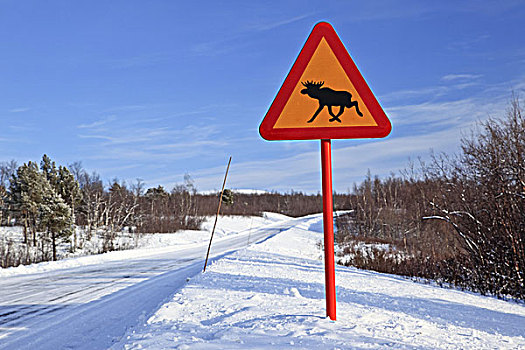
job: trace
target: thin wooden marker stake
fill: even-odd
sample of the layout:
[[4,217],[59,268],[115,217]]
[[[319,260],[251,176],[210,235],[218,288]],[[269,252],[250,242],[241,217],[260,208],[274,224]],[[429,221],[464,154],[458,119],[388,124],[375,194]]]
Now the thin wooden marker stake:
[[231,156],[230,156],[225,175],[221,191],[219,198],[219,202],[215,220],[210,239],[209,245],[207,251],[205,262],[203,270],[203,274],[206,270],[206,268],[208,260],[212,242],[213,237],[221,207],[222,202],[222,198],[225,187],[225,185],[227,178],[230,165],[232,158]]

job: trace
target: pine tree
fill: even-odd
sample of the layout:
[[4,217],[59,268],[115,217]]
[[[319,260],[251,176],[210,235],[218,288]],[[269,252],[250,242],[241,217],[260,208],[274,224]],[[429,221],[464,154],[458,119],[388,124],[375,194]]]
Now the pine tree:
[[28,230],[32,237],[32,242],[35,247],[37,243],[36,238],[36,231],[39,218],[39,206],[43,203],[45,193],[51,190],[51,187],[45,176],[40,172],[36,163],[30,161],[26,164],[24,164],[17,169],[16,175],[13,175],[10,181],[10,203],[15,213],[15,217],[23,221],[24,225],[24,242],[28,244]]
[[46,233],[47,237],[51,239],[52,247],[52,256],[54,262],[57,258],[57,244],[59,239],[64,239],[66,240],[71,236],[73,223],[72,218],[71,209],[62,198],[54,189],[50,188],[45,194],[43,203],[39,206],[40,222],[39,220],[40,228]]
[[[57,257],[57,245],[59,240],[66,239],[71,235],[73,222],[71,210],[68,204],[62,197],[61,191],[66,194],[77,193],[69,190],[75,186],[67,182],[72,175],[62,169],[62,173],[45,154],[41,163],[41,172],[36,163],[31,161],[19,167],[15,175],[11,177],[9,190],[10,196],[10,203],[15,211],[16,217],[24,223],[24,235],[25,243],[28,243],[28,230],[32,237],[32,245],[37,246],[37,230],[41,232],[40,236],[43,254],[46,240],[50,240],[52,245],[52,257],[55,261]],[[66,180],[63,184],[60,179],[60,173]]]
[[[69,207],[72,224],[73,226],[75,222],[75,211],[82,198],[80,187],[74,176],[71,173],[68,168],[59,165],[58,170],[55,163],[45,153],[40,164],[41,170],[58,196],[60,196],[63,202]],[[75,233],[71,248],[73,252],[77,244],[76,235]],[[74,227],[71,227],[71,233],[75,232]]]
[[[76,223],[76,209],[81,202],[82,198],[82,193],[79,184],[72,173],[65,167],[59,165],[58,172],[58,181],[56,190],[61,197],[64,201],[69,207],[71,211],[71,219],[73,225]],[[73,226],[73,233],[74,234],[71,248],[73,252],[77,246],[77,237]]]
[[42,160],[40,164],[40,168],[42,171],[44,175],[51,185],[55,190],[57,189],[59,185],[59,181],[58,174],[55,162],[50,159],[45,153],[42,158]]

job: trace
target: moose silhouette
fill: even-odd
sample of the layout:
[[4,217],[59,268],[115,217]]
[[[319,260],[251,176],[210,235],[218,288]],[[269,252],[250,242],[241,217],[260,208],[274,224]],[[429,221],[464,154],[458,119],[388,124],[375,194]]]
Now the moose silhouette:
[[[338,116],[341,116],[345,108],[350,108],[355,107],[357,113],[361,118],[363,115],[359,109],[357,101],[352,101],[352,96],[350,92],[344,91],[337,91],[327,87],[320,88],[324,85],[324,81],[320,82],[301,82],[306,88],[301,90],[301,94],[306,94],[311,98],[319,100],[319,106],[314,115],[306,122],[310,123],[314,121],[318,115],[326,105],[328,107],[328,111],[332,118],[328,120],[332,122],[336,121],[342,123]],[[339,106],[341,108],[336,116],[331,109],[335,106]]]

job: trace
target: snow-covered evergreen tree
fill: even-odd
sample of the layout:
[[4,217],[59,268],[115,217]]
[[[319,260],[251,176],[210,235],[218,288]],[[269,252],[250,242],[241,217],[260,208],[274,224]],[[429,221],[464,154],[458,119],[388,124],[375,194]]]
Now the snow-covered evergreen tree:
[[42,172],[50,184],[55,190],[58,188],[59,184],[58,172],[56,166],[55,162],[50,159],[45,153],[42,158],[42,160],[40,164],[40,168]]
[[9,190],[10,194],[10,202],[16,218],[22,222],[24,226],[24,237],[25,243],[28,243],[28,232],[32,237],[32,243],[35,247],[37,243],[36,233],[39,219],[39,212],[40,206],[44,201],[45,193],[51,191],[51,187],[45,176],[40,172],[36,163],[30,161],[18,168],[16,174],[11,177]]
[[[58,171],[58,183],[56,189],[58,193],[69,207],[71,211],[71,216],[72,224],[74,225],[76,221],[76,210],[81,202],[82,198],[82,193],[78,182],[68,168],[63,166],[59,166]],[[73,251],[77,248],[77,238],[74,226],[72,230],[73,234],[73,239],[71,247]]]
[[51,187],[50,190],[46,192],[43,199],[44,199],[39,208],[40,222],[40,229],[43,230],[45,238],[50,240],[52,245],[52,257],[54,262],[57,258],[57,244],[60,239],[68,240],[73,231],[73,225],[71,209],[58,193]]
[[[19,167],[16,174],[12,176],[9,189],[10,203],[15,213],[16,218],[24,224],[24,240],[28,243],[28,232],[32,237],[31,242],[33,246],[37,246],[37,239],[39,237],[41,250],[44,255],[46,242],[50,243],[52,247],[52,259],[57,260],[56,248],[59,240],[66,239],[71,235],[73,227],[72,209],[62,197],[61,191],[69,194],[69,188],[75,187],[67,181],[72,177],[65,169],[61,172],[65,179],[65,184],[61,184],[60,171],[50,159],[45,154],[41,163],[41,172],[37,164],[31,161]],[[37,237],[37,230],[41,234]]]

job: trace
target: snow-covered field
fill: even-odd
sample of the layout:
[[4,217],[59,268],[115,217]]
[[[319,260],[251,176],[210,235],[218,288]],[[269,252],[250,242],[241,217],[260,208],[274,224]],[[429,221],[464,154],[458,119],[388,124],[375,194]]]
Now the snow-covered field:
[[324,270],[319,242],[323,240],[321,214],[294,219],[270,213],[264,218],[248,218],[224,217],[219,219],[217,239],[212,250],[213,261],[205,273],[200,273],[210,231],[191,231],[174,234],[172,239],[165,235],[145,240],[142,249],[109,253],[97,256],[66,259],[61,261],[3,270],[0,276],[0,349],[313,349],[361,349],[392,348],[415,349],[525,349],[525,305],[474,294],[417,283],[399,277],[338,266],[336,272],[338,319],[335,323],[325,317]]
[[[90,265],[107,262],[143,257],[177,249],[183,249],[209,242],[211,231],[216,217],[207,217],[200,230],[185,230],[174,233],[152,234],[142,234],[136,243],[136,249],[117,251],[101,254],[91,255],[94,250],[89,248],[87,244],[84,250],[77,250],[76,254],[81,256],[29,265],[0,269],[0,277],[5,276],[40,273],[67,268]],[[243,231],[255,229],[268,224],[282,220],[288,217],[275,213],[265,213],[263,217],[221,216],[213,238],[217,240]],[[0,238],[11,238],[19,242],[22,238],[22,227],[0,227]],[[67,251],[68,244],[62,244],[61,256]],[[95,242],[96,237],[92,237]]]
[[431,349],[525,349],[525,307],[521,304],[454,290],[416,283],[399,277],[337,266],[337,322],[325,318],[324,269],[317,243],[322,239],[320,216],[311,216],[304,219],[296,226],[269,239],[216,261],[206,272],[195,277],[141,326],[128,333],[114,349],[358,349],[390,348]]

